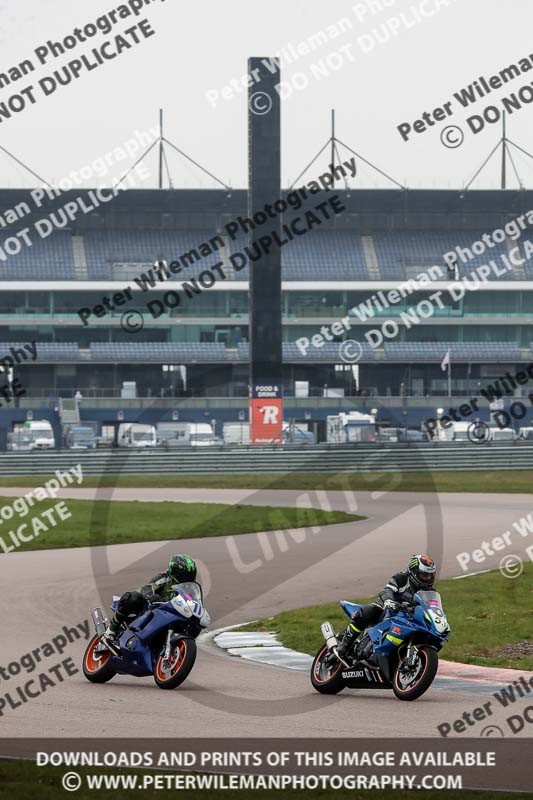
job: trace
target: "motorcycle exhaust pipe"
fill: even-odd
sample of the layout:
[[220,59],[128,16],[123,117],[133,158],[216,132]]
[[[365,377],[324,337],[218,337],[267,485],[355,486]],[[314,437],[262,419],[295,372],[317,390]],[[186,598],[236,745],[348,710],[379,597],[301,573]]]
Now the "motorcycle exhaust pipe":
[[325,641],[328,650],[332,650],[338,646],[337,638],[336,638],[334,630],[330,622],[328,621],[321,624],[321,632]]
[[330,622],[328,621],[321,625],[321,631],[325,641],[328,650],[333,652],[339,661],[347,668],[349,668],[349,666],[345,660],[337,652],[338,642],[333,628]]
[[91,613],[96,632],[99,638],[102,637],[107,627],[107,619],[104,614],[101,608],[94,608]]

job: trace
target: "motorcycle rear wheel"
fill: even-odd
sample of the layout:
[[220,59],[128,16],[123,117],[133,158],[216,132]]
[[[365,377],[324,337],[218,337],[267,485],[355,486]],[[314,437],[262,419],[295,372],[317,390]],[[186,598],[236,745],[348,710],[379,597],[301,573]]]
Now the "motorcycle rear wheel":
[[310,674],[311,682],[316,691],[325,694],[337,694],[345,687],[345,683],[342,677],[343,664],[339,661],[330,668],[324,662],[325,657],[328,653],[328,647],[324,644],[315,657],[312,665]]
[[159,653],[155,659],[154,676],[154,680],[158,687],[165,690],[170,690],[175,688],[181,684],[187,678],[193,667],[196,659],[197,651],[197,646],[194,639],[183,638],[175,642],[172,647],[169,661],[165,663],[164,653]]
[[402,678],[401,663],[394,673],[392,685],[395,696],[400,700],[409,701],[415,700],[425,693],[432,683],[437,672],[438,666],[438,653],[432,648],[423,646],[418,649],[419,660],[420,660],[419,670],[411,681],[407,682]]
[[90,641],[85,651],[83,659],[83,672],[88,681],[95,683],[105,683],[114,677],[116,673],[108,664],[113,655],[108,649],[95,655],[95,650],[100,641],[96,634]]

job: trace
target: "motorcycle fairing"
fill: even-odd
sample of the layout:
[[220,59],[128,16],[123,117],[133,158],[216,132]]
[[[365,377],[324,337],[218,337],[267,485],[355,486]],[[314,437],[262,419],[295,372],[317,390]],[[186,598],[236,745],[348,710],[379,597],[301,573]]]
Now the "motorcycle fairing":
[[152,650],[150,643],[159,634],[171,628],[173,623],[187,621],[175,608],[170,602],[148,610],[142,615],[131,623],[122,634],[119,640],[120,648],[120,657],[113,656],[109,663],[117,673],[138,676],[153,675]]
[[360,604],[356,604],[345,600],[338,601],[346,614],[350,617],[357,611],[364,607]]
[[[417,592],[414,596],[415,604],[411,613],[403,610],[393,614],[386,612],[384,618],[365,632],[372,641],[373,652],[370,657],[379,669],[371,670],[358,661],[348,670],[343,670],[343,676],[349,672],[363,672],[364,675],[351,676],[345,679],[346,685],[353,688],[390,688],[393,671],[398,660],[398,649],[407,641],[416,644],[418,640],[440,651],[450,629],[440,630],[439,620],[436,624],[434,615],[428,612],[429,604],[433,605],[433,601],[427,602],[427,592],[420,596]],[[347,616],[351,617],[362,605],[343,600],[339,602]],[[376,682],[380,677],[385,681],[381,686]],[[445,617],[439,605],[439,611]]]

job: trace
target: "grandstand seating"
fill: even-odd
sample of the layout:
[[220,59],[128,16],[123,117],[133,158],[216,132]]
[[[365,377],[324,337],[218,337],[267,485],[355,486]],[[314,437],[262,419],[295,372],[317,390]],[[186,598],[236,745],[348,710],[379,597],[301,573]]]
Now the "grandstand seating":
[[[234,348],[229,348],[223,343],[141,342],[104,342],[91,343],[88,351],[82,352],[77,343],[69,342],[37,342],[37,361],[44,363],[66,362],[71,363],[91,361],[97,363],[107,362],[112,363],[226,363],[238,361],[246,364],[249,360],[249,343],[242,341]],[[408,363],[441,362],[449,349],[452,362],[498,362],[521,361],[523,354],[518,345],[508,342],[385,342],[383,350],[378,352],[366,342],[360,342],[362,354],[359,361],[368,363],[377,359],[392,362]],[[309,347],[305,355],[295,342],[283,342],[282,347],[284,363],[304,361],[308,363],[341,363],[340,342],[325,342],[322,347]],[[10,348],[24,348],[24,342],[2,342],[0,346],[0,353],[8,354]],[[533,341],[530,346],[533,353]]]
[[[69,342],[61,342],[57,343],[45,342],[36,342],[37,352],[37,361],[62,361],[69,362],[79,360],[80,356],[79,347],[77,343]],[[28,352],[24,346],[28,343],[16,342],[5,342],[0,344],[0,354],[9,354],[10,348],[21,349],[26,353]]]
[[71,233],[66,231],[56,231],[45,239],[42,239],[34,232],[31,238],[32,246],[24,245],[18,255],[12,256],[7,256],[6,260],[0,262],[0,280],[12,281],[21,280],[45,281],[50,280],[70,280],[75,278],[74,271],[74,260]]
[[500,359],[511,360],[515,359],[519,360],[521,356],[521,351],[517,344],[512,342],[437,342],[433,343],[419,342],[402,343],[384,342],[384,348],[385,358],[389,361],[442,361],[449,349],[451,360],[462,361],[472,360],[493,362]]
[[[214,236],[215,232],[205,231],[127,230],[105,231],[84,232],[83,237],[89,280],[113,280],[112,262],[121,263],[139,264],[139,273],[145,272],[148,265],[161,257],[169,262],[194,249],[198,250],[199,246]],[[220,254],[216,252],[203,258],[197,263],[207,268],[221,260]],[[173,275],[171,279],[183,278],[183,275]],[[186,271],[185,277],[191,273]]]
[[196,361],[213,362],[224,360],[226,349],[224,343],[193,343],[126,342],[122,343],[91,343],[90,348],[91,357],[93,361],[128,362],[136,361],[145,363],[156,362],[162,363],[166,362],[175,363]]
[[[112,264],[127,264],[133,277],[143,272],[157,259],[178,259],[216,235],[214,231],[145,230],[109,230],[85,231],[82,237],[87,272],[75,270],[72,235],[71,231],[57,231],[46,239],[34,238],[32,247],[23,247],[18,256],[10,256],[0,264],[0,280],[73,280],[83,278],[90,280],[122,280],[123,276],[112,268]],[[361,236],[354,231],[336,229],[328,231],[314,230],[310,236],[298,237],[282,248],[283,278],[288,281],[369,280],[370,275]],[[469,248],[484,233],[477,231],[446,232],[438,231],[389,231],[369,234],[377,257],[377,270],[381,280],[403,280],[436,265],[441,266],[447,278],[442,255],[458,246]],[[177,275],[171,276],[170,281],[193,276],[201,268],[208,268],[221,260],[227,265],[226,253],[222,249],[203,258]],[[461,273],[467,275],[482,264],[507,253],[507,244],[503,242],[465,264],[460,263]],[[249,241],[244,236],[228,243],[231,253],[242,251]],[[230,276],[237,280],[248,280],[250,270],[246,267]],[[524,269],[527,278],[533,278],[533,263],[525,262]],[[503,281],[521,277],[518,271],[500,276]],[[492,274],[488,279],[497,280]]]
[[[282,247],[283,278],[288,281],[331,280],[368,280],[369,276],[365,261],[361,238],[355,232],[343,230],[331,231],[322,231],[314,230],[310,236],[300,236]],[[232,252],[242,250],[247,244],[247,239],[240,238],[232,243]],[[244,270],[238,273],[238,278],[242,280]]]
[[[469,231],[447,232],[437,231],[419,232],[393,231],[374,233],[372,237],[378,258],[383,279],[397,278],[409,265],[410,258],[420,268],[420,272],[433,265],[441,266],[444,272],[447,270],[442,256],[458,247],[470,250],[473,243],[481,239],[484,231]],[[476,255],[464,264],[458,259],[459,268],[462,274],[467,275],[493,258],[499,260],[501,254],[508,254],[507,246],[504,242],[489,249],[482,255]],[[489,279],[501,279],[508,280],[514,278],[511,272],[499,278],[493,275]]]
[[[312,236],[301,236],[282,248],[283,280],[291,281],[343,280],[362,281],[370,278],[361,236],[355,232],[346,230],[324,231],[314,230]],[[139,271],[145,271],[146,265],[161,257],[168,259],[176,258],[205,242],[215,234],[207,230],[194,232],[145,230],[141,231],[103,231],[83,234],[89,279],[112,279],[111,262],[139,263]],[[441,232],[437,231],[396,231],[371,233],[378,261],[381,280],[403,279],[419,272],[427,270],[430,266],[439,265],[447,278],[443,255],[457,246],[469,249],[473,242],[481,239],[482,231]],[[466,275],[491,259],[499,260],[502,254],[507,254],[507,246],[504,241],[464,264],[460,263],[461,272]],[[208,268],[218,261],[224,259],[222,251],[201,259],[195,266]],[[231,253],[242,251],[249,242],[245,236],[229,242]],[[510,272],[500,276],[490,275],[489,280],[510,280],[521,276]],[[237,280],[249,280],[248,266],[232,275]],[[533,264],[526,263],[524,267],[527,278],[533,278]],[[194,266],[184,274],[193,274]]]

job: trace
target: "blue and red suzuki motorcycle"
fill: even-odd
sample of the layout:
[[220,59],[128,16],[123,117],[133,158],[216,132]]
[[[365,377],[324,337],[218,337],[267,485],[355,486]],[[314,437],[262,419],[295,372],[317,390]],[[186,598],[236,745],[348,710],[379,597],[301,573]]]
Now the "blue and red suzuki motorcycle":
[[[438,653],[451,633],[439,593],[434,591],[418,591],[410,603],[401,603],[397,612],[386,611],[382,620],[376,625],[368,629],[356,644],[352,652],[342,658],[338,655],[337,648],[341,634],[336,635],[330,623],[323,623],[321,629],[325,642],[314,659],[311,670],[311,683],[318,692],[326,694],[336,694],[344,688],[391,689],[399,700],[414,700],[420,697],[432,684],[438,669]],[[346,601],[340,601],[341,606],[349,618],[362,606]]]
[[[174,689],[185,680],[194,666],[197,652],[196,639],[200,632],[208,626],[210,618],[204,606],[201,586],[197,582],[179,583],[171,588],[177,593],[171,600],[153,604],[144,614],[131,620],[119,639],[120,653],[115,655],[100,642],[100,638],[105,632],[108,622],[101,608],[95,608],[92,613],[96,634],[88,644],[83,659],[83,671],[86,678],[93,683],[106,683],[118,673],[141,677],[153,675],[156,684],[162,689]],[[112,610],[116,610],[118,598],[114,598]]]

